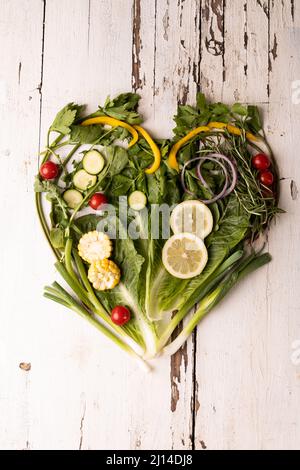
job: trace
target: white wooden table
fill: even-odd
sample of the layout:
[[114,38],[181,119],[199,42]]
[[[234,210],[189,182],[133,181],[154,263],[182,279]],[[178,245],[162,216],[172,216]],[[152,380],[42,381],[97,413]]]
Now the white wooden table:
[[[80,0],[0,0],[0,185],[1,191],[0,400],[0,448],[5,449],[287,449],[300,448],[300,302],[299,276],[300,262],[299,238],[300,216],[298,189],[300,182],[299,150],[300,146],[300,2],[296,0]],[[50,122],[58,109],[70,101],[88,103],[91,110],[108,95],[132,89],[140,93],[147,127],[156,135],[170,136],[173,115],[178,102],[194,103],[196,91],[200,89],[214,100],[257,103],[263,110],[266,130],[278,160],[282,178],[280,205],[288,212],[277,220],[269,236],[268,248],[274,257],[273,262],[242,283],[221,305],[202,322],[184,349],[171,359],[159,360],[153,373],[147,375],[96,331],[71,312],[42,298],[42,287],[54,278],[53,258],[39,228],[33,201],[33,179],[37,169],[37,155]],[[19,368],[21,362],[32,364],[29,372]]]

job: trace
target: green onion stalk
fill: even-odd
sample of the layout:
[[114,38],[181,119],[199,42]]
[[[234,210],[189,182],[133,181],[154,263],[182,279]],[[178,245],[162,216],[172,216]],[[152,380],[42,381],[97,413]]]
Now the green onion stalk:
[[190,312],[193,306],[201,301],[212,289],[216,287],[225,276],[232,271],[244,254],[243,250],[237,250],[224,261],[203,283],[194,294],[193,293],[184,304],[180,306],[177,312],[173,316],[166,328],[161,335],[159,339],[158,350],[161,350],[169,340],[173,332],[186,315]]
[[209,293],[202,299],[198,308],[176,339],[162,349],[162,355],[172,355],[183,345],[199,322],[221,301],[231,288],[235,286],[242,278],[269,262],[272,259],[268,252],[257,256],[253,254],[248,256],[227,276],[220,282],[218,286]]
[[[71,295],[56,282],[50,286],[46,286],[44,296],[49,299],[71,309],[87,320],[91,324],[104,334],[123,350],[135,358],[144,369],[149,370],[149,365],[143,360],[144,350],[144,344],[135,337],[123,328],[113,323],[109,315],[95,294],[93,289],[88,279],[84,265],[76,250],[73,249],[73,242],[71,238],[67,238],[64,253],[53,247],[50,237],[50,231],[43,210],[41,193],[36,193],[35,197],[37,213],[45,236],[57,260],[55,266],[58,271],[75,295],[75,298]],[[62,139],[64,135],[59,135],[47,150],[43,158],[43,163],[47,160],[53,149]],[[63,164],[65,166],[79,146],[77,144],[67,156]],[[94,190],[89,192],[84,201],[88,199],[88,197],[96,188],[91,188]],[[74,223],[74,213],[70,221]],[[68,228],[72,228],[70,222]]]

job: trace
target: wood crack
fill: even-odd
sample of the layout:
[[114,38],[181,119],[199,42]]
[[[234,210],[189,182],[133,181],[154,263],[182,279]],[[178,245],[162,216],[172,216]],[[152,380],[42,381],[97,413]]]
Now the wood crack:
[[[209,2],[206,0],[204,6],[202,10],[203,15],[207,22],[210,20],[209,32],[210,36],[205,38],[205,46],[208,52],[209,53],[214,56],[222,56],[222,68],[223,66],[222,79],[224,83],[226,78],[225,59],[225,18],[226,0],[212,0]],[[221,33],[221,39],[216,38],[217,31]],[[217,28],[216,32],[214,29],[214,19],[216,20]],[[210,6],[211,7],[212,17],[210,14]]]
[[205,38],[205,43],[207,51],[212,55],[217,56],[223,55],[224,43],[224,41],[220,41],[215,38],[215,35],[213,27],[213,18],[211,18],[211,21],[209,30],[211,38]]
[[222,20],[222,32],[223,42],[222,57],[223,75],[223,83],[225,82],[226,78],[225,59],[225,16],[226,0],[223,0]]
[[87,40],[87,46],[88,52],[89,54],[90,37],[90,33],[91,17],[91,0],[89,0],[88,5],[88,23]]
[[295,5],[294,0],[291,0],[291,14],[292,20],[294,23],[295,11]]
[[140,54],[142,46],[140,30],[141,24],[141,4],[140,0],[134,0],[133,5],[133,28],[132,51],[132,87],[134,91],[142,88],[142,81],[140,75],[141,62],[140,61]]
[[293,179],[290,184],[290,191],[292,200],[294,201],[298,199],[298,193],[299,193],[296,182]]
[[170,19],[169,14],[169,0],[167,0],[167,5],[166,10],[164,16],[162,20],[164,32],[163,37],[167,42],[168,40],[169,22]]
[[193,346],[193,361],[192,380],[192,384],[193,388],[191,398],[191,411],[192,421],[191,434],[190,438],[192,446],[192,450],[195,450],[196,440],[196,419],[198,410],[200,406],[198,399],[198,386],[196,370],[197,364],[197,327],[193,332],[192,338]]
[[245,1],[244,6],[245,20],[244,39],[244,46],[246,57],[246,63],[244,66],[244,73],[245,77],[247,77],[248,69],[248,39],[249,41],[248,32],[248,14],[247,1]]
[[270,0],[268,0],[267,12],[268,24],[268,75],[267,92],[268,100],[270,96],[270,75],[272,68],[272,66],[270,56]]
[[[199,9],[199,26],[198,24],[199,30],[199,48],[198,55],[199,53],[198,60],[198,64],[194,63],[193,70],[194,81],[195,81],[197,88],[197,92],[201,92],[200,75],[200,70],[202,58],[202,37],[201,16],[201,12],[203,11],[202,6],[202,0],[200,0]],[[197,22],[195,17],[195,29],[197,26]]]
[[19,62],[18,69],[18,85],[20,85],[21,80],[21,76],[22,64],[23,63]]
[[269,0],[268,2],[264,1],[262,2],[261,0],[257,0],[257,4],[262,8],[264,12],[267,17],[268,19],[269,17]]
[[[270,52],[273,58],[273,61],[275,61],[277,57],[277,52],[278,44],[276,34],[274,33],[273,47],[272,48]],[[272,71],[272,68],[271,69]]]
[[208,448],[207,447],[204,441],[202,440],[200,440],[200,444],[202,449],[204,450]]
[[79,450],[82,450],[83,438],[83,429],[85,417],[86,411],[86,401],[84,401],[83,408],[83,410],[80,422],[80,437],[79,446]]
[[[180,397],[179,388],[178,386],[181,382],[181,369],[182,361],[184,361],[184,374],[187,370],[188,361],[187,346],[186,341],[183,346],[174,354],[171,357],[170,377],[171,383],[171,411],[174,412],[176,411],[178,401]],[[182,323],[176,327],[171,337],[171,342],[175,339],[182,330]]]
[[[192,379],[191,408],[191,432],[190,439],[192,451],[196,449],[196,423],[197,413],[200,407],[200,404],[198,398],[197,366],[197,326],[192,333],[192,345],[193,349],[192,360]],[[199,11],[199,21],[198,25],[199,31],[199,49],[198,64],[193,63],[193,77],[196,84],[197,92],[201,92],[201,72],[202,50],[202,32],[201,13],[203,13],[203,9],[202,0],[200,0]],[[209,9],[206,13],[207,14],[209,19]],[[204,12],[207,5],[205,1]],[[195,19],[195,28],[197,27],[197,23]]]
[[43,0],[43,4],[42,31],[42,38],[41,59],[41,64],[40,79],[40,83],[38,87],[38,88],[40,95],[39,117],[39,126],[38,145],[38,150],[40,153],[41,143],[41,132],[42,110],[42,89],[43,83],[44,63],[45,41],[45,32],[46,10],[46,0]]
[[[157,93],[156,92],[156,63],[157,43],[157,0],[155,0],[155,4],[154,23],[154,52],[153,71],[153,99]],[[155,115],[155,107],[153,107],[154,113]]]

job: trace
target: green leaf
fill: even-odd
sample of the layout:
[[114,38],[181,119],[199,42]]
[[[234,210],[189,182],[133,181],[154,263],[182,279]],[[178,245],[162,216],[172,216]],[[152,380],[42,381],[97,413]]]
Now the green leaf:
[[137,94],[128,92],[130,93],[125,93],[117,95],[115,98],[111,100],[110,97],[107,98],[104,107],[106,108],[105,109],[118,107],[122,107],[127,110],[131,111],[137,109],[140,98],[141,97]]
[[74,142],[75,143],[88,144],[92,144],[96,143],[103,134],[104,131],[102,126],[96,125],[84,126],[76,125],[72,125],[71,128],[70,137],[70,141]]
[[34,182],[34,190],[35,192],[40,193],[45,191],[45,187],[43,183],[40,179],[39,176],[36,176]]
[[144,171],[141,171],[138,175],[135,184],[137,190],[141,191],[147,195],[148,194],[147,181]]
[[82,106],[79,106],[73,103],[69,103],[63,108],[58,112],[51,126],[50,127],[50,131],[55,131],[65,135],[70,133],[71,129],[71,125],[73,124],[83,108]]
[[[121,285],[119,285],[110,291],[98,294],[101,299],[106,298],[106,302],[110,305],[111,308],[118,304],[128,305],[131,309],[131,305],[139,306],[143,312],[143,305],[140,305],[140,297],[139,292],[141,288],[140,281],[140,274],[144,261],[144,257],[139,254],[136,249],[133,240],[128,237],[125,229],[118,217],[109,216],[104,219],[107,234],[114,240],[114,249],[112,257],[121,270]],[[114,238],[117,233],[117,239]]]
[[[77,218],[75,222],[76,225],[80,230],[83,234],[92,231],[96,230],[97,225],[100,219],[100,218],[96,216],[93,214],[88,214],[84,216],[82,216]],[[79,237],[77,233],[76,237],[79,241]]]
[[218,102],[218,103],[210,105],[211,107],[212,115],[216,116],[225,115],[229,113],[230,111],[229,107],[226,105],[222,103]]
[[[162,249],[165,241],[162,239],[161,226],[159,228],[159,239],[150,238],[148,245],[148,252],[145,287],[145,308],[146,314],[149,320],[158,319],[160,315],[157,304],[158,300],[156,293],[162,279],[166,272],[162,262]],[[157,214],[153,213],[150,222],[149,233],[153,232],[153,228],[151,231],[151,220],[158,220]],[[152,211],[158,211],[158,208],[153,207]]]
[[205,95],[202,93],[197,93],[196,100],[197,105],[197,109],[201,112],[202,112],[207,109],[207,103]]
[[54,248],[59,249],[63,248],[65,244],[64,239],[64,232],[61,228],[57,227],[59,228],[52,228],[50,231],[50,240]]
[[160,204],[161,200],[161,192],[160,181],[156,174],[151,174],[153,175],[147,175],[148,196],[148,200],[150,204]]
[[129,178],[123,175],[119,174],[120,175],[115,175],[110,186],[109,190],[113,195],[114,196],[126,195],[129,190],[132,186],[134,182]]
[[68,217],[68,207],[66,203],[63,199],[60,191],[56,184],[50,181],[45,180],[41,181],[38,176],[36,176],[34,184],[34,190],[39,193],[46,192],[47,194],[46,196],[47,200],[51,201],[57,204],[61,208],[63,215],[63,216],[66,220]]
[[259,110],[257,106],[249,105],[248,108],[248,117],[247,124],[250,130],[251,130],[257,133],[262,129],[262,121],[260,115]]
[[183,106],[184,105],[179,105],[178,108],[177,115],[173,116],[177,126],[174,130],[175,134],[179,135],[183,135],[194,127],[196,127],[198,124],[199,115],[196,109],[191,106],[187,105]]
[[118,146],[111,146],[106,148],[106,155],[108,163],[108,172],[111,177],[112,177],[122,172],[123,169],[127,166],[128,162],[128,155],[127,151],[123,148]]
[[177,182],[177,177],[167,180],[166,185],[166,193],[165,202],[171,206],[174,204],[178,204],[180,202],[181,198],[180,191]]
[[144,139],[140,139],[138,144],[136,144],[131,148],[128,149],[128,153],[130,160],[131,165],[135,167],[138,170],[143,170],[152,164],[153,160],[153,157],[152,152],[147,144]]
[[134,167],[128,166],[123,169],[122,174],[123,175],[133,180],[134,180],[138,177],[139,173],[139,171]]
[[112,100],[108,97],[105,103],[104,107],[99,107],[100,112],[107,115],[120,120],[125,121],[130,124],[138,124],[142,122],[142,119],[137,111],[138,103],[140,98],[138,94],[132,93],[125,93],[119,95]]
[[238,114],[242,116],[246,116],[248,113],[248,111],[247,106],[243,106],[243,105],[239,103],[235,103],[231,108],[233,113]]
[[52,201],[52,208],[50,214],[51,223],[52,227],[54,227],[64,229],[68,226],[69,221],[64,212],[59,204],[54,201]]

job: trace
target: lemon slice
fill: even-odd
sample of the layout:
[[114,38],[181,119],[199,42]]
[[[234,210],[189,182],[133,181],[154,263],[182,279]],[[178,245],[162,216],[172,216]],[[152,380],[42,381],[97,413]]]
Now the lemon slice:
[[177,205],[172,212],[170,220],[170,224],[172,229],[175,234],[185,232],[192,233],[196,235],[203,240],[213,229],[213,217],[211,212],[209,208],[203,203],[197,200],[187,200]]
[[190,233],[180,233],[172,236],[168,239],[163,248],[162,255],[162,259],[164,266],[169,273],[175,277],[183,279],[186,279],[194,277],[200,274],[206,265],[208,257],[207,250],[202,239],[195,235]]

